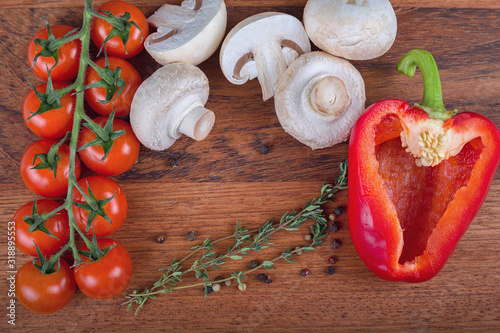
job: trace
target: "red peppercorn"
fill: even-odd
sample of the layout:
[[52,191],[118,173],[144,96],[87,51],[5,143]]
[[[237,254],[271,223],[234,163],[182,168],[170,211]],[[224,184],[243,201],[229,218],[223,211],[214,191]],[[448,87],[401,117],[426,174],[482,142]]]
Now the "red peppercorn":
[[301,273],[302,276],[306,276],[309,275],[310,272],[309,269],[303,269]]
[[330,256],[328,259],[328,263],[331,264],[335,264],[337,262],[337,258],[333,256]]

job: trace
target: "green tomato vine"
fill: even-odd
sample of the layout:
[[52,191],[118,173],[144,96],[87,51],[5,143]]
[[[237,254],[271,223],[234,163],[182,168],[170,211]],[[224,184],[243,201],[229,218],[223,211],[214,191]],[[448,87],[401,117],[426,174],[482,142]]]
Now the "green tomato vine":
[[[76,245],[75,236],[75,230],[93,254],[92,259],[97,260],[106,254],[109,248],[103,250],[98,248],[95,233],[92,240],[88,239],[76,224],[73,209],[72,196],[75,188],[82,194],[86,201],[85,209],[89,210],[89,217],[88,226],[97,215],[110,222],[102,207],[114,197],[98,201],[88,188],[89,195],[80,186],[76,177],[75,168],[78,148],[77,144],[81,126],[91,129],[96,135],[96,139],[80,148],[80,150],[94,145],[100,145],[104,151],[103,161],[112,148],[114,140],[124,134],[124,130],[118,131],[112,131],[114,112],[110,115],[106,125],[102,127],[95,123],[84,111],[84,90],[97,87],[106,87],[109,92],[102,104],[112,102],[113,96],[118,97],[125,87],[125,81],[120,78],[121,71],[120,67],[110,70],[105,50],[106,64],[104,68],[99,67],[95,62],[91,60],[89,51],[91,38],[90,31],[92,18],[101,18],[113,26],[112,31],[106,40],[118,35],[126,46],[130,29],[133,25],[140,29],[135,22],[129,20],[131,14],[115,17],[109,12],[101,13],[92,9],[92,0],[85,0],[82,25],[80,29],[74,29],[61,38],[55,38],[51,31],[49,23],[45,21],[49,36],[47,40],[37,39],[33,42],[41,49],[34,58],[33,66],[39,57],[53,57],[55,61],[54,68],[58,63],[58,50],[65,44],[78,39],[81,43],[81,49],[78,74],[74,82],[64,89],[54,90],[52,84],[49,67],[48,72],[47,90],[44,94],[37,91],[33,85],[28,81],[40,101],[40,106],[33,116],[59,108],[61,104],[60,98],[70,92],[75,91],[76,99],[72,129],[67,135],[54,145],[46,156],[37,156],[43,161],[34,167],[53,170],[55,178],[58,159],[57,151],[58,147],[69,139],[69,174],[67,195],[63,204],[53,211],[40,215],[33,209],[33,215],[24,217],[25,222],[30,223],[30,230],[38,230],[47,233],[43,223],[62,210],[66,210],[68,214],[70,229],[69,241],[55,254],[51,256],[50,260],[45,260],[44,254],[37,247],[37,251],[41,264],[37,267],[44,273],[53,272],[62,254],[69,249],[73,252],[74,266],[84,263],[81,254]],[[88,66],[93,67],[102,79],[91,85],[85,85],[85,77]],[[36,207],[36,198],[33,206]]]

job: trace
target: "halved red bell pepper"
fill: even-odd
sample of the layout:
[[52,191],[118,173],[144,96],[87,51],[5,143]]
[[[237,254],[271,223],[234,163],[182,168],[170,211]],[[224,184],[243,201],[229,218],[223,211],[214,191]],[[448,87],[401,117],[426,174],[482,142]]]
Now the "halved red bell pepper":
[[429,52],[422,50],[412,50],[404,56],[398,64],[397,70],[410,77],[414,75],[416,66],[420,67],[424,84],[424,97],[422,103],[413,106],[401,100],[384,100],[371,105],[355,124],[350,137],[348,177],[349,188],[348,199],[349,230],[354,245],[360,257],[371,271],[386,280],[421,282],[432,278],[442,269],[484,201],[500,161],[500,132],[495,124],[483,116],[470,112],[455,114],[445,109],[442,100],[440,79],[435,61]]

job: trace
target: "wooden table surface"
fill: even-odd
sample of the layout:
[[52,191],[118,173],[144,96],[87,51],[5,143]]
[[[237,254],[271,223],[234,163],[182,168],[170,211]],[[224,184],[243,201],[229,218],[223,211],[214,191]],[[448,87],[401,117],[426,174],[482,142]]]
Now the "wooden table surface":
[[[350,239],[346,213],[339,217],[340,232],[326,236],[326,242],[338,237],[343,246],[334,251],[328,244],[299,257],[297,263],[276,262],[272,284],[259,283],[256,273],[246,278],[248,289],[241,293],[234,284],[204,298],[201,288],[173,292],[148,303],[136,317],[119,304],[125,299],[93,300],[77,291],[70,304],[55,314],[39,315],[29,312],[17,301],[15,328],[27,331],[60,329],[66,331],[264,331],[401,331],[500,330],[500,173],[497,173],[485,202],[444,269],[432,280],[419,284],[393,283],[381,280],[369,271],[357,255]],[[257,227],[271,217],[278,218],[287,211],[297,209],[317,195],[323,180],[332,181],[338,174],[338,164],[347,157],[348,143],[343,143],[327,149],[313,151],[283,132],[275,114],[273,99],[263,102],[257,80],[238,87],[227,82],[218,66],[218,52],[200,66],[210,80],[211,90],[207,107],[216,113],[216,125],[206,140],[198,143],[184,136],[165,152],[154,152],[142,147],[138,163],[128,172],[115,178],[126,192],[129,204],[128,221],[112,236],[129,248],[134,264],[134,275],[126,291],[130,292],[139,286],[148,286],[157,280],[159,268],[186,254],[186,249],[194,244],[186,240],[186,232],[194,230],[198,241],[208,237],[216,238],[230,234],[239,218],[249,228]],[[445,104],[448,108],[479,112],[500,126],[500,2],[496,0],[444,0],[440,1],[392,0],[398,19],[398,36],[391,50],[379,59],[352,62],[365,78],[367,105],[386,98],[398,98],[412,102],[420,102],[422,85],[419,74],[411,80],[395,72],[395,64],[402,55],[412,48],[425,48],[434,55],[440,68]],[[25,126],[21,114],[23,99],[29,90],[27,79],[40,83],[30,70],[26,58],[27,46],[34,33],[43,27],[42,16],[54,24],[80,25],[84,0],[1,0],[0,48],[2,53],[0,60],[0,218],[2,225],[0,232],[0,331],[13,328],[7,321],[7,224],[19,207],[34,198],[20,178],[19,163],[25,148],[37,139]],[[250,15],[266,11],[281,11],[301,18],[306,0],[262,0],[248,1],[228,0],[228,30]],[[223,266],[222,275],[246,268],[250,259],[264,260],[279,254],[285,247],[301,245],[305,229],[276,236],[276,247],[247,256],[248,260]],[[145,51],[131,61],[145,79],[159,67]],[[162,4],[163,0],[133,0],[149,16]],[[325,208],[329,214],[337,205],[348,206],[346,190]],[[327,259],[331,254],[338,257],[335,276],[326,275]],[[17,250],[16,269],[30,259]],[[164,244],[156,242],[157,234],[167,235]],[[300,275],[302,268],[308,268],[312,273],[305,278]],[[261,146],[269,147],[268,155],[260,152]],[[171,165],[172,159],[180,163],[177,167]]]

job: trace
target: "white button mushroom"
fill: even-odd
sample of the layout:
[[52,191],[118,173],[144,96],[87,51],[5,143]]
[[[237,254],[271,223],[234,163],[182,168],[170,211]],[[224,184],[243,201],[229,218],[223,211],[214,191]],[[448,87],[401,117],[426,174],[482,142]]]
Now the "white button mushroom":
[[204,108],[209,95],[209,89],[208,80],[204,73],[197,67],[189,64],[175,63],[160,68],[141,84],[134,96],[131,107],[130,120],[133,130],[140,142],[145,146],[153,150],[163,150],[169,148],[183,133],[197,141],[205,139],[213,127],[215,120],[215,116],[213,112]]
[[156,32],[149,35],[146,39],[144,44],[147,51],[157,62],[163,65],[175,62],[180,62],[197,65],[209,58],[216,50],[220,44],[224,36],[226,27],[227,17],[226,7],[223,0],[184,0],[180,6],[166,4],[159,8],[153,15],[148,18],[148,22],[153,26],[157,28]]
[[264,101],[272,97],[279,79],[290,63],[303,53],[310,51],[310,42],[302,24],[298,19],[290,15],[276,12],[266,12],[249,17],[236,25],[226,37],[221,47],[220,58],[221,69],[225,76],[231,83],[240,85],[257,77],[261,86]]
[[397,31],[397,20],[392,6],[389,0],[309,0],[305,6],[303,18],[306,31],[312,42],[320,49],[331,54],[351,60],[364,60],[371,59],[381,56],[389,50],[395,40]]
[[353,65],[346,60],[336,57],[324,52],[317,51],[304,54],[292,63],[281,77],[275,95],[275,107],[278,118],[285,131],[302,143],[314,149],[318,149],[332,146],[347,139],[354,124],[365,108],[365,88],[363,78]]

